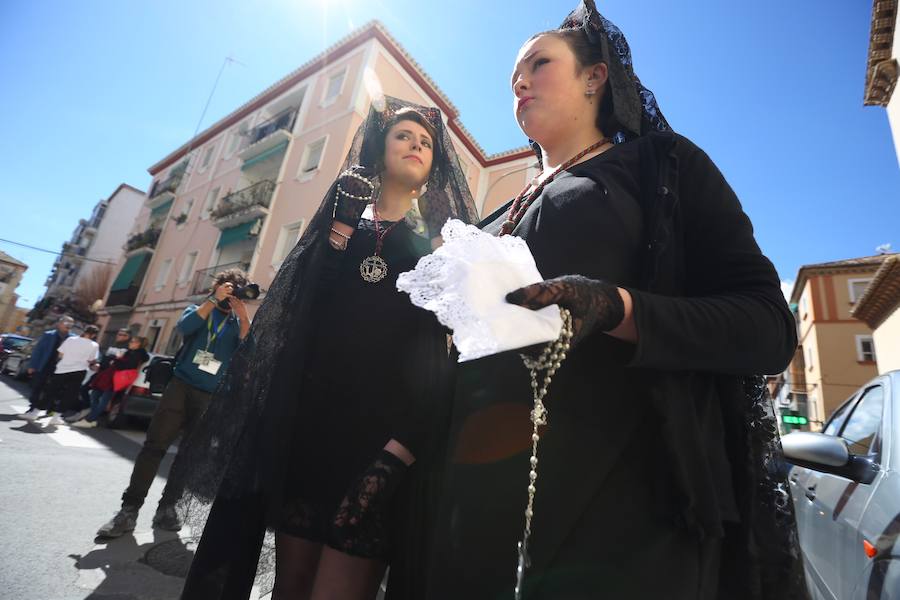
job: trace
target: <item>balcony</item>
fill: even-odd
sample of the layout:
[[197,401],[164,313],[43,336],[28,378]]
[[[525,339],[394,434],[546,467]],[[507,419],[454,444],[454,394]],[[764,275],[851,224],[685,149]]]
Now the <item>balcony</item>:
[[156,208],[173,199],[174,199],[176,191],[182,180],[187,168],[187,163],[185,162],[172,170],[168,177],[164,180],[155,182],[150,191],[147,198],[146,205],[151,209]]
[[291,132],[295,122],[298,110],[294,107],[285,110],[254,128],[248,133],[249,145],[238,153],[238,157],[245,162],[245,167],[249,166],[250,161],[259,162],[286,146],[291,137]]
[[219,200],[210,214],[213,225],[221,229],[232,227],[258,218],[267,215],[268,211],[275,188],[275,182],[271,180],[263,180],[243,189],[225,196]]
[[131,253],[140,250],[144,250],[148,252],[152,251],[155,247],[161,233],[161,229],[147,229],[142,232],[134,234],[127,239],[125,246],[126,253]]
[[249,271],[250,264],[245,262],[232,262],[211,267],[201,270],[196,271],[193,280],[190,294],[193,296],[204,296],[208,294],[213,284],[215,275],[220,272],[229,269],[235,268],[243,270],[245,272]]
[[69,258],[72,258],[77,260],[86,255],[86,248],[73,244],[69,242],[63,243],[63,254]]

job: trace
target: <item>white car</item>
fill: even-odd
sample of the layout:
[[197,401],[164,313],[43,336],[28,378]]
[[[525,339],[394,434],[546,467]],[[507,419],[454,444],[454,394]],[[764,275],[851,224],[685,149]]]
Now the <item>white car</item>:
[[795,506],[800,540],[810,592],[814,599],[841,600],[877,600],[900,599],[900,431],[900,371],[892,371],[865,384],[834,412],[822,433],[796,432],[782,437],[785,459],[793,465],[788,478]]

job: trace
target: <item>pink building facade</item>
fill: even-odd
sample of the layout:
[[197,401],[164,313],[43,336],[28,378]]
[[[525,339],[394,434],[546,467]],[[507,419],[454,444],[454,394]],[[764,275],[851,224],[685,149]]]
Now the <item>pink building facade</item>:
[[[126,247],[126,254],[112,283],[100,320],[108,334],[123,326],[149,338],[151,351],[173,354],[182,342],[174,326],[184,307],[205,297],[213,274],[227,267],[241,267],[264,289],[270,285],[281,263],[304,230],[338,172],[354,133],[366,116],[376,87],[386,94],[441,109],[480,213],[487,214],[515,195],[536,172],[532,151],[524,147],[488,157],[458,120],[458,110],[380,23],[374,21],[342,40],[201,133],[148,169],[154,179]],[[251,315],[259,303],[250,303]]]

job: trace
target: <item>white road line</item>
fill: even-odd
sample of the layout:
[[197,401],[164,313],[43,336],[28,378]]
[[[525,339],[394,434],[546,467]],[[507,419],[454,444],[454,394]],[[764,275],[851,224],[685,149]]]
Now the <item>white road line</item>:
[[[108,447],[90,436],[67,425],[62,425],[51,428],[45,426],[44,431],[46,435],[62,446],[83,448],[104,449]],[[143,445],[146,435],[144,431],[115,429],[111,431],[139,445]],[[8,404],[15,414],[20,414],[28,411],[28,405]],[[168,453],[177,453],[178,447],[174,444],[169,448]],[[39,426],[47,422],[42,420],[33,422]]]

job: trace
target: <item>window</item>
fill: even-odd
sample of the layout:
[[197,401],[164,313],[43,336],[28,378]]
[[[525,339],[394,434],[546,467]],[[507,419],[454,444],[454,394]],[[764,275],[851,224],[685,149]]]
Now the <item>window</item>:
[[301,235],[305,224],[305,220],[301,220],[295,223],[283,226],[281,232],[277,246],[273,258],[273,265],[279,265],[293,248]]
[[806,348],[806,362],[809,371],[813,370],[814,364],[814,356],[813,349],[811,346]]
[[186,255],[183,261],[181,271],[179,275],[178,282],[180,284],[186,283],[190,278],[193,273],[195,263],[199,252],[195,251]]
[[173,259],[169,258],[164,260],[160,266],[155,283],[155,287],[157,291],[162,289],[165,285],[169,275],[170,270],[172,265]]
[[205,200],[203,208],[201,214],[201,219],[205,219],[209,218],[210,214],[214,207],[220,191],[221,187],[216,187],[208,192]]
[[194,201],[193,197],[189,199],[187,199],[178,218],[179,223],[179,227],[183,226],[183,225],[189,218],[193,208]]
[[868,277],[864,279],[849,279],[848,282],[850,302],[855,304],[863,294],[871,281]]
[[876,439],[881,428],[884,399],[883,387],[875,386],[866,390],[844,426],[840,436],[848,443],[849,451],[854,454],[861,455],[877,454],[878,450]]
[[175,326],[171,333],[168,341],[165,348],[165,354],[174,356],[181,346],[183,337],[179,330]]
[[824,434],[829,435],[836,436],[852,409],[855,403],[855,396],[850,398],[834,412],[823,432]]
[[322,102],[323,106],[333,103],[340,94],[343,83],[346,73],[346,68],[338,73],[334,74],[329,77],[324,97]]
[[211,145],[207,150],[202,161],[201,170],[206,169],[209,165],[213,154],[215,149],[215,145]]
[[859,335],[855,336],[858,361],[865,362],[872,362],[876,361],[876,357],[874,343],[872,336],[864,335]]
[[226,158],[230,158],[235,152],[245,147],[247,139],[247,133],[249,128],[248,121],[244,120],[232,133],[228,148],[226,154]]
[[315,171],[319,168],[327,139],[326,136],[309,144],[304,153],[304,158],[301,163],[301,170],[300,175],[311,173]]
[[801,296],[800,303],[801,310],[801,314],[802,320],[806,318],[809,312],[808,299],[807,295],[805,293]]

